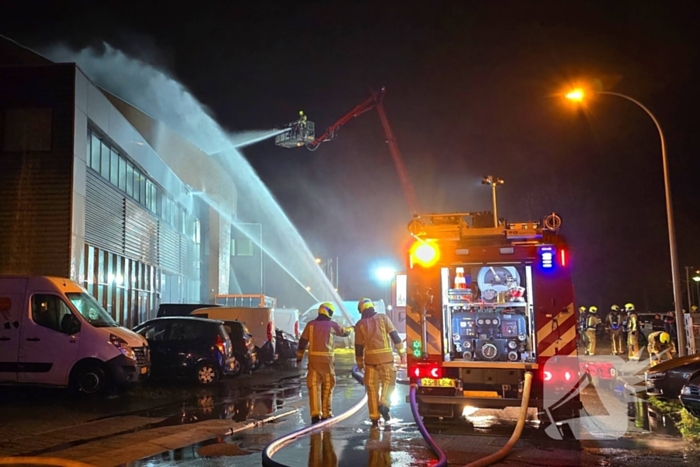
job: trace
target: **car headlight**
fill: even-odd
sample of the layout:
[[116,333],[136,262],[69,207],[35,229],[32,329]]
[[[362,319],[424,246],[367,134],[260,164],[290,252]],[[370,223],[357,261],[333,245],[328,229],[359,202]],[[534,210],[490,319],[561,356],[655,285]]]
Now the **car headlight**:
[[692,394],[691,390],[689,386],[683,386],[683,387],[681,390],[681,395],[690,395]]
[[132,360],[136,360],[135,352],[128,344],[125,340],[113,334],[110,334],[110,343],[114,345],[123,355]]

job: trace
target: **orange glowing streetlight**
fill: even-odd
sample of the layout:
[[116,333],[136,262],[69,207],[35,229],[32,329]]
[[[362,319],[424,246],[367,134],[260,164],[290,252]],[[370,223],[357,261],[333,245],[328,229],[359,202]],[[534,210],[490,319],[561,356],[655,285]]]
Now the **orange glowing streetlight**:
[[585,96],[585,94],[583,90],[579,88],[577,88],[568,92],[565,96],[566,99],[574,101],[579,101],[579,102],[583,100]]
[[[680,274],[677,259],[677,253],[676,238],[672,204],[669,174],[667,159],[665,139],[660,124],[652,112],[640,102],[633,98],[623,94],[609,91],[593,91],[594,94],[612,95],[626,100],[633,103],[644,111],[652,120],[658,132],[660,140],[666,203],[667,223],[669,242],[673,294],[674,298],[678,344],[678,356],[682,356],[686,355],[686,342],[684,316],[682,306],[682,299],[680,281]],[[582,103],[586,94],[582,88],[574,88],[563,96],[569,100]]]

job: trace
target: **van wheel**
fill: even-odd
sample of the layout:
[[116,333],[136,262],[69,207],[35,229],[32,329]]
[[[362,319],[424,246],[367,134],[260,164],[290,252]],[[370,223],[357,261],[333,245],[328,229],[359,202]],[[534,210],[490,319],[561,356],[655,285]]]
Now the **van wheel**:
[[196,377],[199,384],[204,385],[210,385],[215,383],[219,380],[219,375],[217,370],[213,364],[206,362],[202,362],[204,363],[199,364],[196,371]]
[[71,379],[71,384],[74,391],[78,393],[89,395],[95,395],[103,393],[109,385],[108,377],[107,373],[102,365],[95,363],[87,363],[80,366],[74,370]]

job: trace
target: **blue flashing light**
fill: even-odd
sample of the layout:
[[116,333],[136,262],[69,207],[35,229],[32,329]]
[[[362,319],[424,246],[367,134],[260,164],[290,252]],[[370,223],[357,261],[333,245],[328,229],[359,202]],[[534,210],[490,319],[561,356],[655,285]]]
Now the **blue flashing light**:
[[543,269],[552,269],[554,265],[555,254],[554,247],[547,246],[545,247],[540,247],[540,251],[541,265]]

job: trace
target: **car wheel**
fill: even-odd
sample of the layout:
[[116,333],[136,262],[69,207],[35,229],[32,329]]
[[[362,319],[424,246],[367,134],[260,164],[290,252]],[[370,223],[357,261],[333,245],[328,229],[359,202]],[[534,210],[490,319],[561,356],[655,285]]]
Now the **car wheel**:
[[227,376],[234,377],[236,377],[240,375],[243,369],[243,367],[239,359],[237,358],[236,357],[233,368],[231,372],[227,374]]
[[198,383],[202,385],[209,385],[213,384],[217,382],[219,378],[219,373],[215,366],[208,362],[203,362],[197,366],[196,373],[195,373]]
[[73,390],[78,393],[88,395],[97,395],[103,393],[109,385],[108,375],[103,366],[97,363],[89,363],[78,366],[74,371],[71,378]]

